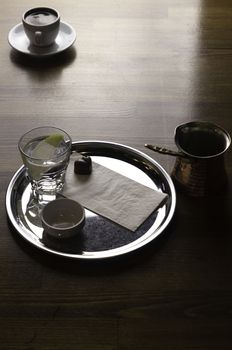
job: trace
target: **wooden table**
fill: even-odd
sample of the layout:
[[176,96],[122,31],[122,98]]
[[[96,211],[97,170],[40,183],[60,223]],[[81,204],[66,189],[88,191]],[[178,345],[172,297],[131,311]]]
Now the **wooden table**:
[[141,349],[176,350],[199,349],[203,350],[230,349],[232,345],[232,173],[232,154],[230,149],[226,154],[226,168],[229,180],[228,193],[204,198],[191,198],[177,192],[177,204],[174,218],[162,238],[128,258],[89,263],[59,259],[34,249],[9,227],[5,210],[5,195],[8,183],[21,164],[17,144],[19,137],[26,131],[38,126],[53,125],[64,129],[71,134],[73,140],[102,140],[122,143],[145,152],[155,159],[170,173],[174,161],[172,157],[156,154],[144,148],[144,143],[153,143],[175,149],[173,134],[177,124],[193,120],[213,121],[232,133],[232,8],[230,0],[155,0],[67,0],[47,1],[46,5],[57,7],[63,19],[76,29],[77,37],[75,45],[62,55],[43,60],[36,60],[18,54],[11,49],[7,41],[8,31],[20,21],[22,13],[27,9],[38,4],[34,1],[2,0],[0,7],[1,34],[0,39],[0,119],[0,201],[0,345],[1,349],[92,350]]

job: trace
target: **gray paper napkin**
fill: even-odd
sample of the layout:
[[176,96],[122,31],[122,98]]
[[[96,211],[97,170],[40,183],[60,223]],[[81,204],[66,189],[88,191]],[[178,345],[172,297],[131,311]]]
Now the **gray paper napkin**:
[[102,216],[107,218],[132,231],[134,231],[145,221],[147,217],[163,203],[167,197],[167,195],[161,192],[156,191],[107,168],[97,163],[93,162],[93,167],[91,175],[81,175],[74,173],[74,160],[71,159],[66,175],[66,181],[63,193],[66,197],[73,199],[81,203],[86,208]]

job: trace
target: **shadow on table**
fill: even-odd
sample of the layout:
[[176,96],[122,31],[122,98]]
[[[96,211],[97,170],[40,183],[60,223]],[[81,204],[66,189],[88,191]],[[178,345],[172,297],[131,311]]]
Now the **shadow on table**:
[[10,228],[13,236],[19,247],[21,249],[34,260],[41,264],[58,271],[65,272],[72,275],[84,275],[88,276],[105,275],[118,274],[128,268],[131,268],[135,266],[139,266],[153,258],[156,253],[165,248],[165,245],[174,230],[175,220],[175,215],[171,222],[164,232],[153,241],[145,246],[127,254],[111,258],[95,259],[90,260],[86,259],[73,259],[55,255],[40,249],[23,240],[18,234],[12,226],[10,222],[8,222]]
[[61,73],[63,69],[69,66],[74,61],[77,56],[77,52],[74,46],[65,51],[48,57],[35,57],[20,53],[12,49],[10,53],[10,58],[13,64],[14,64],[23,70],[27,71],[30,75],[31,79],[44,80],[49,80],[55,77]]

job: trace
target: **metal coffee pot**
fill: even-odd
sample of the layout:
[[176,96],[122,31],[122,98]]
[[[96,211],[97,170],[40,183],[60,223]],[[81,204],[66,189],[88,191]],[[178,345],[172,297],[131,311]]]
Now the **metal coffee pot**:
[[175,143],[179,151],[177,152],[160,147],[146,144],[146,147],[160,153],[176,156],[176,160],[171,175],[176,187],[187,194],[193,196],[203,196],[216,193],[220,193],[226,187],[227,179],[224,160],[224,154],[229,147],[231,142],[231,138],[228,132],[219,126],[209,122],[198,121],[194,121],[179,125],[176,127],[174,137]]

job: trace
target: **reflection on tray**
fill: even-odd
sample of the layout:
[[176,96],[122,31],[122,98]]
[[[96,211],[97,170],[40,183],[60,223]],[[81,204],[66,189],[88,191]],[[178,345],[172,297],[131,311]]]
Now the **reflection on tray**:
[[156,210],[134,233],[126,229],[105,218],[95,214],[87,215],[86,223],[81,233],[74,237],[67,239],[56,239],[43,232],[41,242],[50,249],[54,249],[61,252],[73,254],[81,254],[84,252],[95,252],[113,249],[121,247],[131,243],[141,237],[150,229],[156,218],[158,213]]

